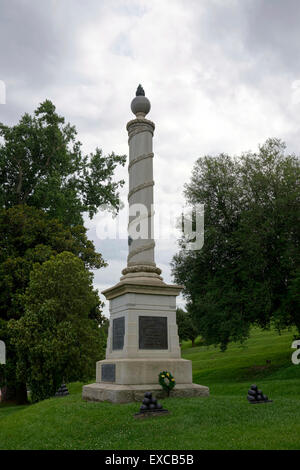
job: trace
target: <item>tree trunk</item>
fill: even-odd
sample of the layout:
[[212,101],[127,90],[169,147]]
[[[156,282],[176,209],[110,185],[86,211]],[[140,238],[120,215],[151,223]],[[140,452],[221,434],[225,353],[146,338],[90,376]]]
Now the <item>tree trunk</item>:
[[26,384],[16,384],[18,385],[12,387],[6,386],[1,389],[1,401],[4,402],[13,402],[17,404],[17,405],[21,405],[28,404],[27,389],[27,388]]
[[23,384],[17,384],[16,395],[16,401],[18,405],[21,405],[28,404],[27,388],[26,384],[21,383]]

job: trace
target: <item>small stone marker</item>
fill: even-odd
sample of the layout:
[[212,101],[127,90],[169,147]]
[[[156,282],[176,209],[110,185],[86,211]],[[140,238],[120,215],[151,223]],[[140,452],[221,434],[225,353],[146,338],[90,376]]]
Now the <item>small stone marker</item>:
[[253,404],[268,403],[273,401],[271,400],[269,400],[267,395],[263,394],[263,391],[259,389],[258,389],[257,385],[252,385],[248,391],[247,401],[248,399],[249,403]]
[[140,412],[135,414],[134,417],[137,418],[141,418],[151,416],[161,416],[169,413],[169,411],[163,408],[161,404],[157,402],[157,400],[154,396],[153,397],[151,392],[147,392],[144,394],[144,398],[142,404],[140,408]]
[[55,395],[55,397],[61,397],[69,395],[69,392],[65,384],[62,384],[58,390]]

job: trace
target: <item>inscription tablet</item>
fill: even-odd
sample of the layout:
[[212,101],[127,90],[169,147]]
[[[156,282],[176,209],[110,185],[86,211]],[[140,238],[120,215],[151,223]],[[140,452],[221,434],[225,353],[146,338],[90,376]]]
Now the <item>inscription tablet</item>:
[[115,364],[102,364],[101,369],[101,381],[106,382],[115,382]]
[[114,319],[113,322],[113,330],[112,349],[115,350],[122,350],[124,346],[125,325],[125,317],[119,317],[121,318]]
[[139,349],[168,349],[168,336],[167,317],[147,316],[139,316]]

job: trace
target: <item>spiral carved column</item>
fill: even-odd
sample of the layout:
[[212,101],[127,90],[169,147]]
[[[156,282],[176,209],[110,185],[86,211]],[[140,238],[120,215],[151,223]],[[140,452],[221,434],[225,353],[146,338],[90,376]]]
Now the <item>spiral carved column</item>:
[[129,209],[128,238],[129,253],[127,259],[127,266],[121,273],[126,277],[147,277],[156,278],[156,280],[163,280],[160,278],[161,270],[155,265],[154,251],[155,247],[154,232],[153,187],[154,187],[153,174],[153,159],[154,155],[152,142],[155,126],[153,122],[145,118],[150,109],[150,102],[144,95],[143,89],[140,86],[137,91],[137,95],[132,102],[131,109],[137,118],[128,122],[127,127],[129,139],[129,163],[128,167],[129,175],[129,191],[128,195]]

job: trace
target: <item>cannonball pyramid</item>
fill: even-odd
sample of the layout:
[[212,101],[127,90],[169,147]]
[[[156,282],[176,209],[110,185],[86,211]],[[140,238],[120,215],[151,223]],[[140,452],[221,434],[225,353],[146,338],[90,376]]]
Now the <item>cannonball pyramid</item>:
[[69,392],[65,384],[62,384],[59,388],[55,395],[55,397],[60,397],[69,395]]
[[158,413],[168,413],[168,410],[163,409],[163,407],[152,394],[151,392],[147,392],[144,394],[144,398],[142,404],[140,408],[140,413],[137,414]]
[[258,389],[257,385],[251,385],[250,389],[248,391],[247,400],[251,403],[253,404],[266,403],[272,402],[272,400],[269,400],[267,395],[263,394],[263,391],[259,389]]

